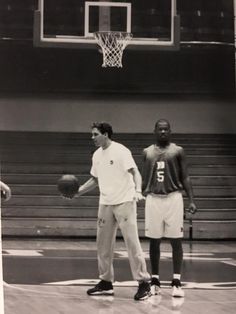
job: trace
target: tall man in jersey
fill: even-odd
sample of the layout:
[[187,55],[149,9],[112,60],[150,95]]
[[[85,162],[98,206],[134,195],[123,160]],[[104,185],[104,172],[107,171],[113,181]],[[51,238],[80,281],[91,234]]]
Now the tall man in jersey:
[[92,139],[97,149],[93,155],[91,172],[91,178],[79,188],[78,195],[82,195],[98,186],[100,193],[97,230],[97,245],[99,277],[100,281],[95,287],[86,291],[90,295],[113,295],[113,283],[114,279],[113,258],[114,248],[117,228],[120,227],[127,249],[133,278],[139,282],[138,290],[134,297],[135,300],[143,300],[147,298],[151,295],[149,282],[150,278],[146,268],[146,264],[139,240],[137,224],[137,207],[136,202],[143,199],[142,190],[142,179],[134,160],[129,149],[123,145],[112,140],[112,128],[110,124],[102,122],[92,124]]
[[169,238],[172,247],[173,267],[172,296],[177,297],[184,297],[184,292],[181,286],[181,269],[183,257],[182,241],[183,233],[183,225],[184,209],[182,193],[184,189],[189,199],[189,205],[188,209],[191,213],[195,213],[196,207],[194,200],[191,182],[188,174],[185,156],[183,148],[171,142],[171,131],[170,124],[166,119],[161,119],[156,122],[154,131],[156,143],[144,149],[142,176],[143,180],[143,193],[146,197],[145,212],[145,234],[150,240],[149,250],[152,273],[151,290],[153,294],[160,294],[159,270],[160,250],[161,237]]

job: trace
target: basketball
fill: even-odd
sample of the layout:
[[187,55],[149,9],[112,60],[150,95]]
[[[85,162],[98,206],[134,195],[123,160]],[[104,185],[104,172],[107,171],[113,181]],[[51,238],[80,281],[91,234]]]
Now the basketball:
[[79,186],[79,182],[77,178],[73,175],[68,174],[64,175],[58,180],[57,184],[58,190],[62,196],[69,198],[73,198],[76,194],[78,191]]

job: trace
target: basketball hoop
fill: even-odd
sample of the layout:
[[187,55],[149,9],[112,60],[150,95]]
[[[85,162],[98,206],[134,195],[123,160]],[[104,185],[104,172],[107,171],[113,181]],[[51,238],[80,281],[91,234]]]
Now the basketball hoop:
[[125,48],[129,43],[129,42],[132,38],[132,34],[131,33],[123,32],[101,31],[102,32],[96,32],[95,31],[94,36],[97,41],[98,45],[102,48],[103,58],[103,62],[102,67],[122,67],[122,60],[123,52]]

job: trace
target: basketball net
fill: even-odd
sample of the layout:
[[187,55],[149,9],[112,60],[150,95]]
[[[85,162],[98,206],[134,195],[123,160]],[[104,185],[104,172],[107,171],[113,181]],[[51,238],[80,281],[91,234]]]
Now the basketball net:
[[123,52],[125,48],[129,43],[132,38],[132,34],[131,33],[123,32],[101,31],[102,32],[96,32],[95,31],[94,36],[99,46],[101,47],[103,55],[103,62],[102,67],[122,67],[122,60]]

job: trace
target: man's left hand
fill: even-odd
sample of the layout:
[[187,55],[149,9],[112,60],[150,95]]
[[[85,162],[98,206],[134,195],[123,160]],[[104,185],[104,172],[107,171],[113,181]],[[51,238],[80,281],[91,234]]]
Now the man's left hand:
[[136,192],[135,197],[136,198],[134,198],[136,202],[138,202],[142,200],[145,200],[145,198],[142,194],[141,192]]
[[191,202],[189,205],[188,210],[189,213],[194,214],[195,214],[196,210],[197,212],[197,208],[195,204],[196,203]]

